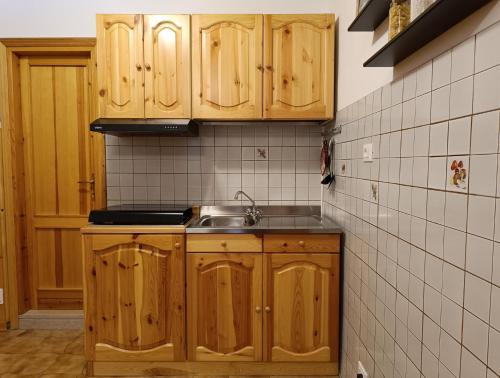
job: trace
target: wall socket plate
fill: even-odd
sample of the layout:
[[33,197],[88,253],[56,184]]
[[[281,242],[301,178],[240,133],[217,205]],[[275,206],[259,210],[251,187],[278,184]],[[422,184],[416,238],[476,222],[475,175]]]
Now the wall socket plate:
[[358,361],[357,378],[369,378],[368,374],[361,361]]
[[372,162],[373,160],[373,143],[363,144],[363,161],[366,162]]

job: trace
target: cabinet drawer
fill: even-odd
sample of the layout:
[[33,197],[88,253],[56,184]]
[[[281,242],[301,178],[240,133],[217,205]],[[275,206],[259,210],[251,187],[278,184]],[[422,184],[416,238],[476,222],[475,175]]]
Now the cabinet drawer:
[[287,234],[285,235],[264,235],[264,252],[280,253],[287,252],[304,252],[327,253],[336,253],[340,251],[340,234],[322,234],[312,235],[308,234],[300,235]]
[[262,239],[260,236],[251,234],[238,235],[218,234],[205,234],[201,235],[188,235],[186,247],[187,252],[262,252]]

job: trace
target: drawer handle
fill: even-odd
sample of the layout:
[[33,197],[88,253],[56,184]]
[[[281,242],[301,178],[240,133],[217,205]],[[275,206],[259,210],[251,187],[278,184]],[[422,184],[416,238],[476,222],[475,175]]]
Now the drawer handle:
[[272,312],[271,311],[271,308],[268,306],[265,307],[265,312],[268,313]]
[[305,246],[305,242],[301,240],[300,242],[299,240],[299,246],[304,247]]
[[260,313],[261,311],[261,307],[257,306],[255,309],[256,313]]
[[176,249],[179,249],[180,247],[180,243],[176,242],[178,243],[174,243],[176,244],[174,245]]
[[226,241],[222,241],[221,244],[222,247],[226,247],[227,246],[227,242]]
[[285,242],[281,245],[283,245],[283,247],[287,247],[289,245]]

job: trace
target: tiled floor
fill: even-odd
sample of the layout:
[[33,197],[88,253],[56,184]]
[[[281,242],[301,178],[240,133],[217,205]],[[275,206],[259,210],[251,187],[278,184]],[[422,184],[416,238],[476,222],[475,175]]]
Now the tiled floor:
[[[68,378],[85,377],[85,364],[83,354],[83,342],[82,331],[76,330],[17,330],[15,331],[0,332],[0,378],[23,377]],[[228,376],[213,376],[210,378],[232,378]],[[277,377],[265,377],[269,378],[279,378]],[[306,377],[294,377],[298,378],[308,378]]]
[[0,332],[0,377],[4,378],[11,377],[80,377],[84,376],[83,338],[82,331],[76,330],[18,330],[14,331]]

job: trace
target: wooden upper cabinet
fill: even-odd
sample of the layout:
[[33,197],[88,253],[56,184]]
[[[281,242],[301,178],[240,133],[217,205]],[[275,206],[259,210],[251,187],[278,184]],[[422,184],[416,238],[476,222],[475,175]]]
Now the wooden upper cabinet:
[[334,88],[333,84],[334,68],[334,15],[318,14],[314,15],[264,15],[264,26],[264,118],[283,119],[327,119],[333,117],[333,98]]
[[125,118],[144,117],[144,90],[143,85],[144,81],[143,62],[143,24],[141,15],[97,15],[97,72],[99,116],[107,118]]
[[262,356],[262,256],[248,253],[188,253],[188,276],[187,280],[188,300],[188,358],[192,361],[260,361]]
[[274,254],[266,256],[264,277],[265,333],[265,354],[267,359],[273,361],[313,361],[317,362],[338,361],[338,316],[339,294],[339,254]]
[[144,15],[144,57],[145,79],[145,118],[191,118],[191,89],[190,44],[190,15]]
[[193,118],[208,119],[260,119],[262,115],[262,37],[263,15],[192,15],[192,40]]
[[84,235],[85,275],[86,358],[91,361],[181,361],[185,359],[185,349],[184,260],[184,236],[164,234],[102,234],[102,235]]

